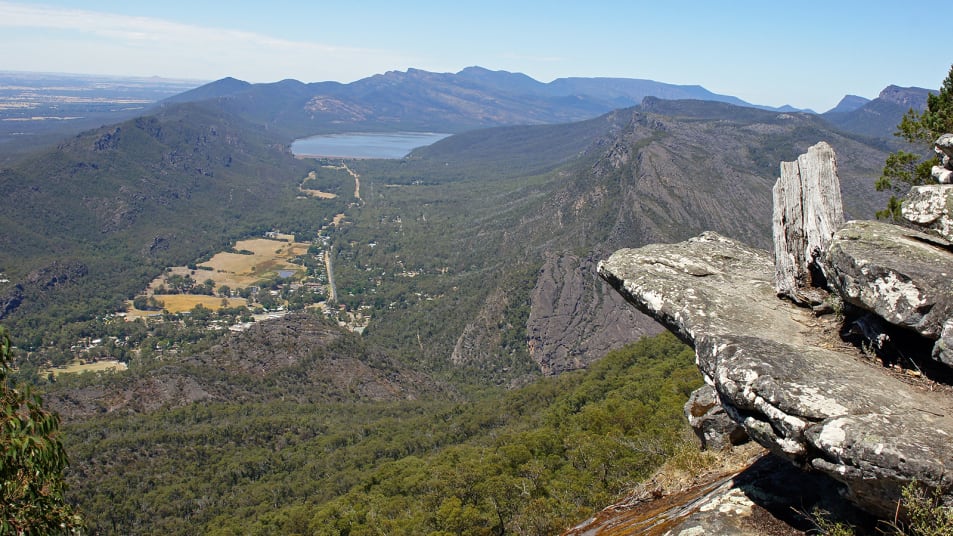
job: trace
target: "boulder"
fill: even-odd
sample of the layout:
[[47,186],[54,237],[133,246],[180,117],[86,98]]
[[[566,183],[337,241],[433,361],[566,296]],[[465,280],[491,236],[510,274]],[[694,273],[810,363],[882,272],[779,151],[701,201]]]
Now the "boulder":
[[902,203],[901,208],[902,217],[908,222],[926,232],[939,235],[947,240],[953,241],[953,199],[953,185],[929,185],[927,186],[914,186],[907,195]]
[[942,165],[932,167],[931,172],[932,177],[940,184],[948,184],[953,182],[953,134],[948,133],[940,136],[934,143],[934,149]]
[[684,243],[619,250],[598,266],[599,273],[629,301],[694,346],[699,367],[716,392],[726,413],[743,426],[751,438],[801,467],[823,472],[846,485],[847,497],[867,511],[883,516],[893,516],[902,487],[913,480],[940,490],[945,501],[953,503],[953,440],[953,401],[948,396],[912,386],[884,367],[862,358],[857,351],[830,334],[837,331],[809,311],[776,297],[772,255],[713,233],[705,233]]
[[953,328],[950,324],[953,317],[953,253],[949,242],[911,229],[876,221],[851,221],[836,233],[824,260],[825,268],[831,286],[846,303],[874,313],[889,323],[915,332],[933,341],[942,341],[934,350],[934,358],[948,365],[953,365],[953,354],[950,350],[953,345]]
[[778,294],[804,305],[819,305],[826,297],[824,276],[817,266],[817,260],[821,257],[834,233],[844,223],[840,186],[836,171],[836,161],[833,148],[825,142],[820,142],[791,162],[780,162],[780,175],[773,188],[774,207],[773,218],[773,231],[775,251],[775,286]]
[[734,445],[738,445],[748,441],[748,436],[743,427],[729,417],[721,405],[714,388],[706,384],[693,392],[684,406],[684,410],[690,425],[700,440],[703,449],[719,450]]

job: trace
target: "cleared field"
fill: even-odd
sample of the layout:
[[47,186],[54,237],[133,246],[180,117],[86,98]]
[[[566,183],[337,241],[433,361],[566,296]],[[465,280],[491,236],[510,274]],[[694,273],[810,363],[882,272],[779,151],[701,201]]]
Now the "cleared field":
[[[337,194],[315,189],[307,189],[302,186],[299,186],[299,191],[309,196],[313,197],[317,197],[323,199],[332,199],[337,197]],[[306,176],[305,183],[309,180],[316,181],[317,177],[315,172],[311,171],[307,177]]]
[[[303,267],[289,262],[293,258],[306,253],[310,245],[305,243],[264,239],[253,239],[236,242],[235,250],[239,251],[243,250],[252,252],[252,255],[223,252],[217,254],[208,261],[199,265],[212,268],[212,270],[197,271],[195,278],[200,282],[207,278],[213,279],[217,287],[224,284],[234,289],[252,285],[264,278],[276,275],[279,271],[288,270],[297,273],[305,271]],[[279,235],[280,238],[288,235]]]
[[[221,308],[223,298],[216,296],[181,294],[176,294],[172,295],[155,295],[156,299],[163,302],[163,307],[171,313],[175,313],[189,311],[194,308],[196,304],[201,304],[205,307],[212,310],[217,310]],[[142,311],[134,308],[130,300],[127,304],[127,311],[126,320],[133,320],[159,314],[159,311]],[[227,298],[228,307],[238,307],[247,305],[247,300],[243,298]]]
[[[175,295],[164,295],[156,296],[157,299],[164,302],[164,308],[173,313],[189,311],[199,304],[209,309],[216,310],[222,307],[223,298],[216,296],[179,294]],[[246,305],[246,300],[243,298],[226,298],[229,307],[237,307]]]
[[[302,276],[307,268],[289,261],[307,253],[312,244],[294,241],[294,235],[276,233],[270,238],[261,238],[238,241],[233,250],[247,253],[219,252],[208,261],[200,264],[194,270],[181,266],[168,268],[163,274],[152,281],[146,289],[146,294],[163,303],[163,308],[172,313],[189,311],[198,304],[216,311],[222,307],[222,298],[217,295],[219,288],[225,284],[233,290],[256,285],[263,280],[273,279],[279,276],[285,278]],[[208,279],[213,282],[214,296],[195,294],[154,294],[159,287],[174,288],[170,283],[172,276],[189,277],[198,285],[203,285]],[[134,308],[130,299],[126,308],[126,320],[132,320],[157,316],[159,311],[145,311]],[[227,298],[228,307],[247,306],[247,300],[243,298]]]
[[90,371],[123,370],[127,369],[127,365],[122,362],[114,360],[103,360],[81,364],[79,360],[76,360],[64,367],[57,367],[45,370],[44,374],[52,372],[55,376],[66,373],[78,373]]
[[[276,234],[274,239],[261,238],[238,241],[234,247],[235,251],[247,251],[251,254],[224,252],[216,254],[207,262],[199,264],[200,269],[192,270],[186,267],[172,267],[165,273],[151,282],[147,289],[147,294],[164,303],[164,308],[173,313],[191,310],[197,304],[216,310],[221,307],[221,298],[217,296],[182,294],[154,294],[155,290],[161,286],[168,287],[167,278],[174,275],[191,277],[198,285],[210,279],[214,282],[215,291],[224,284],[233,290],[254,285],[264,279],[275,277],[281,272],[289,272],[295,275],[305,273],[305,267],[289,262],[296,257],[306,253],[311,244],[293,241],[294,235]],[[155,315],[156,311],[141,311],[133,308],[130,301],[127,306],[127,319],[131,320]],[[246,305],[246,300],[239,298],[229,298],[229,307]]]

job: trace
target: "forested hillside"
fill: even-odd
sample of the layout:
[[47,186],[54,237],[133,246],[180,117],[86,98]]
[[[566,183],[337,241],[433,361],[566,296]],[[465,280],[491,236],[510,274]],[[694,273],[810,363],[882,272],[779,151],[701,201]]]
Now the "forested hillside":
[[[66,449],[71,453],[70,491],[96,531],[112,534],[365,534],[419,534],[423,533],[552,535],[593,513],[684,447],[689,435],[681,416],[681,406],[700,381],[690,350],[667,334],[609,354],[588,371],[541,379],[514,391],[488,390],[461,400],[433,394],[410,400],[326,402],[322,385],[311,384],[311,395],[280,396],[306,385],[293,374],[271,374],[244,386],[259,395],[239,402],[220,399],[132,413],[117,411],[67,423]],[[328,349],[321,359],[342,359],[348,348]],[[74,390],[93,378],[78,380]]]

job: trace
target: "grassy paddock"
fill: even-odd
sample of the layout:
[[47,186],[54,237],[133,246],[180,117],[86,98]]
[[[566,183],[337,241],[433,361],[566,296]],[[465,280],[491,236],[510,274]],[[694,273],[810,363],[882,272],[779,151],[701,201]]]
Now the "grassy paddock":
[[61,367],[55,367],[44,371],[44,374],[52,373],[56,376],[66,373],[78,373],[90,371],[97,372],[111,370],[126,370],[127,364],[114,360],[101,360],[94,362],[85,362],[81,363],[80,360],[75,360],[68,365]]
[[[293,242],[293,236],[281,234],[275,239],[267,239],[263,238],[238,241],[234,247],[236,251],[249,251],[253,254],[242,254],[222,251],[198,266],[211,269],[190,270],[185,267],[174,267],[150,283],[147,293],[166,303],[165,308],[172,312],[191,309],[197,302],[213,309],[208,301],[187,301],[208,299],[215,302],[214,308],[218,308],[221,298],[205,296],[179,295],[154,295],[155,289],[165,284],[166,277],[170,275],[190,275],[199,285],[208,279],[214,280],[216,292],[221,285],[226,285],[233,289],[250,286],[265,278],[276,275],[280,270],[291,270],[297,274],[305,270],[301,265],[291,264],[290,260],[306,253],[310,245],[306,243]],[[186,309],[179,309],[180,300],[185,300]],[[137,312],[129,306],[130,314]],[[147,312],[141,312],[143,317]]]
[[[211,310],[219,310],[222,306],[222,297],[217,296],[182,294],[171,294],[169,295],[155,295],[156,299],[163,302],[163,308],[171,313],[176,313],[189,311],[199,304]],[[159,311],[142,311],[134,308],[130,300],[127,304],[127,320],[133,320],[159,314]],[[243,298],[227,298],[228,307],[238,307],[247,305],[247,300]]]

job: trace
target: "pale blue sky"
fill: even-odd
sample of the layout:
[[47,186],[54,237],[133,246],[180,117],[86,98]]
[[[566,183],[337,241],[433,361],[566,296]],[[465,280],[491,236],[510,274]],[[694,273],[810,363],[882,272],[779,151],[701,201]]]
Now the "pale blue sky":
[[759,2],[741,1],[515,1],[296,1],[288,0],[215,2],[196,0],[42,0],[34,2],[0,0],[0,69],[167,77],[209,80],[230,76],[257,83],[293,78],[306,82],[333,80],[348,82],[381,72],[414,68],[451,73],[472,65],[523,73],[544,82],[568,76],[645,78],[674,84],[699,84],[714,92],[733,95],[753,103],[777,106],[787,104],[824,111],[834,106],[845,93],[873,98],[888,84],[937,88],[949,70],[953,59],[934,52],[948,48],[931,36],[945,34],[945,13],[931,12],[926,2],[838,1]]

